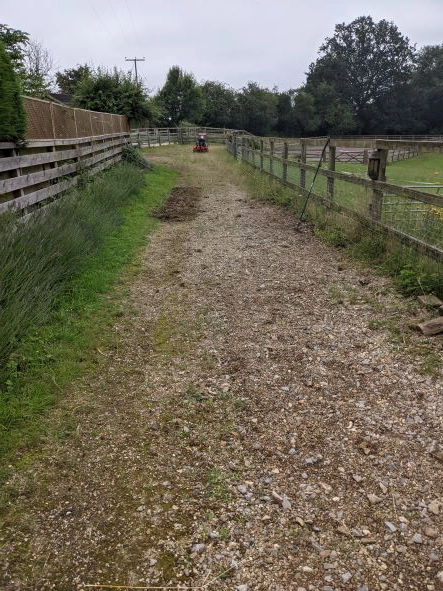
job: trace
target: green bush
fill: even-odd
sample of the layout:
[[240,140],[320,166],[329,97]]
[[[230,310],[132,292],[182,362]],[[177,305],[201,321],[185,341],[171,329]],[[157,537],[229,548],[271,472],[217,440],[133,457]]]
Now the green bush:
[[443,276],[439,273],[427,271],[423,269],[417,268],[406,267],[401,269],[397,278],[397,282],[402,292],[408,295],[419,295],[433,293],[439,295],[443,294]]
[[131,144],[126,144],[122,150],[122,158],[124,162],[131,164],[138,167],[142,169],[153,170],[153,166],[141,155],[140,151]]
[[21,94],[20,81],[13,69],[10,58],[5,49],[4,45],[0,40],[0,141],[7,141],[18,142],[24,139],[26,128],[26,117]]

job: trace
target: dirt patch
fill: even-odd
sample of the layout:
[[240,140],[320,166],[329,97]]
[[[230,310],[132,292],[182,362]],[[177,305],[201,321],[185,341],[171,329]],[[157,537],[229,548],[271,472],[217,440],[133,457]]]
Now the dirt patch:
[[154,212],[154,217],[166,221],[179,222],[194,219],[198,212],[198,204],[202,195],[202,191],[201,187],[191,186],[179,186],[172,189],[171,193],[164,204]]

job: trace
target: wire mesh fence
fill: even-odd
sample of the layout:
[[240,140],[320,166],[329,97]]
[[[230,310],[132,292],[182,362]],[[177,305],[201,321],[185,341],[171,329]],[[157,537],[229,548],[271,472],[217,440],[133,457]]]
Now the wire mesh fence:
[[30,140],[37,139],[68,139],[119,133],[127,133],[129,129],[128,121],[126,116],[114,114],[97,112],[69,107],[52,102],[23,96],[25,109],[27,116],[27,128],[26,139]]

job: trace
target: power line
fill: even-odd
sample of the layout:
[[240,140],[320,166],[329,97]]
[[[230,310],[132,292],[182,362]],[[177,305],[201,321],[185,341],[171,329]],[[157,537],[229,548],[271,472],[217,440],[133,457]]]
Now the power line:
[[126,34],[123,27],[121,22],[115,10],[111,0],[108,0],[108,3],[119,26],[123,37],[126,37]]
[[136,29],[134,21],[131,10],[129,5],[128,0],[125,0],[127,10],[132,24],[132,28],[134,33],[134,43],[137,36]]
[[112,34],[108,26],[107,22],[103,19],[102,19],[101,15],[98,11],[92,0],[91,3],[91,4],[94,11],[97,17],[97,18],[101,24],[107,31],[108,35],[110,35],[112,38]]
[[145,58],[126,58],[125,56],[125,61],[129,61],[134,62],[136,85],[138,82],[137,63],[138,61],[143,62],[145,61]]

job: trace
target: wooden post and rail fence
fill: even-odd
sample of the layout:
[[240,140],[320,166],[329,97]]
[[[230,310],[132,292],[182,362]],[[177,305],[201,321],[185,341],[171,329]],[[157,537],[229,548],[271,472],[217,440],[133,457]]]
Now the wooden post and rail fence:
[[[347,216],[366,226],[370,226],[394,237],[438,261],[443,263],[443,196],[430,191],[440,189],[440,185],[431,185],[414,188],[396,185],[386,182],[386,168],[391,154],[401,152],[418,154],[428,152],[443,153],[443,140],[392,140],[360,137],[355,139],[347,139],[347,148],[368,151],[368,170],[371,177],[336,171],[337,154],[344,142],[343,138],[329,139],[327,168],[319,168],[316,182],[310,197],[318,206]],[[227,148],[230,153],[293,190],[296,197],[303,199],[308,196],[308,190],[317,168],[317,163],[309,163],[308,154],[316,153],[318,159],[327,138],[297,139],[296,147],[288,140],[280,141],[276,152],[276,140],[272,138],[253,138],[233,133],[227,140]]]

